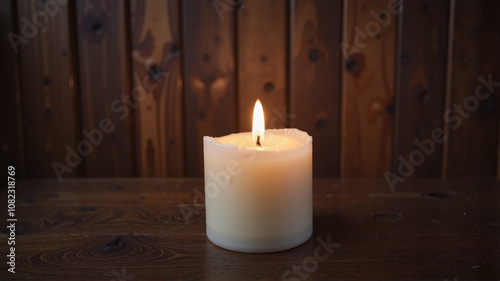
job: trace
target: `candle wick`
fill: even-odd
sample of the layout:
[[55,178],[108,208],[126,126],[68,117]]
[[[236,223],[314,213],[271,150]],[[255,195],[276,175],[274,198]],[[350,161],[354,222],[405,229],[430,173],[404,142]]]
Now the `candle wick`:
[[260,135],[257,136],[256,145],[260,147],[261,147],[260,139]]

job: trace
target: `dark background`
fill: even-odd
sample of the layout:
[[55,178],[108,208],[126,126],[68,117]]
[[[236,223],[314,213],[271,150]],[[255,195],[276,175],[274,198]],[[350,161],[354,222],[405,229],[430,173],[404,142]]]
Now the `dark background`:
[[[64,177],[202,177],[202,139],[203,135],[218,136],[251,129],[251,114],[255,100],[262,99],[268,128],[295,127],[306,131],[314,137],[314,176],[319,177],[381,177],[389,170],[400,176],[421,177],[498,176],[499,140],[498,87],[482,88],[483,100],[474,99],[476,87],[483,85],[478,77],[500,82],[500,1],[447,1],[413,0],[402,3],[395,14],[390,13],[391,1],[373,0],[328,1],[324,0],[174,1],[152,0],[108,1],[0,0],[0,50],[1,128],[0,159],[2,166],[15,165],[19,175],[30,178],[55,177],[57,171]],[[437,127],[448,135],[444,145],[429,140]],[[415,172],[400,173],[400,165],[413,157]],[[430,152],[425,156],[414,140],[425,141]],[[457,111],[465,99],[469,103],[462,115]]]

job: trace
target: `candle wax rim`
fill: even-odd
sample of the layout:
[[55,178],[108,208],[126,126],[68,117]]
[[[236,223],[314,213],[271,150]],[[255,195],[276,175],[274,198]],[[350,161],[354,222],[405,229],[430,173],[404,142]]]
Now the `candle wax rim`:
[[236,137],[240,135],[244,135],[248,134],[251,136],[253,132],[245,132],[235,133],[219,137],[204,136],[204,141],[210,141],[214,145],[220,147],[220,148],[229,147],[237,148],[241,150],[250,150],[267,152],[271,153],[276,152],[289,152],[299,150],[310,143],[312,143],[312,137],[306,132],[293,128],[285,128],[283,129],[269,129],[265,130],[265,136],[272,135],[283,135],[293,137],[300,141],[301,143],[295,147],[286,149],[266,149],[266,147],[251,146],[241,145],[229,143],[222,143],[218,141],[219,138],[230,137]]

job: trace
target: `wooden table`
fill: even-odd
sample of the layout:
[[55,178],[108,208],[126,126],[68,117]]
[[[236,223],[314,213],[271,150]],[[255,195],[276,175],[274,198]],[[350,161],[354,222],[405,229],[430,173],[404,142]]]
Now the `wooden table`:
[[[15,274],[8,273],[5,261],[8,245],[9,230],[5,229],[0,238],[0,247],[3,258],[0,280],[25,280],[29,278],[40,280],[176,280],[184,279],[235,280],[255,279],[262,280],[403,280],[500,280],[500,182],[493,179],[427,179],[409,180],[397,186],[393,194],[383,179],[361,179],[355,180],[319,179],[314,182],[314,232],[312,238],[303,245],[287,251],[269,254],[242,254],[221,249],[207,240],[202,199],[203,181],[199,179],[74,179],[61,183],[51,180],[37,180],[18,182],[16,189]],[[2,222],[7,226],[7,189],[2,189]]]

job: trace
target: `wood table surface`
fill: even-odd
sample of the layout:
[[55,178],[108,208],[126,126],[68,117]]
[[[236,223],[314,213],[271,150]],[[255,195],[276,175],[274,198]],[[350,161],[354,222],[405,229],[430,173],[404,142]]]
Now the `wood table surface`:
[[[215,246],[206,238],[203,198],[203,179],[73,179],[60,183],[55,180],[28,180],[18,182],[16,188],[15,275],[7,271],[6,256],[11,248],[8,244],[9,229],[5,228],[0,237],[0,247],[3,258],[0,280],[194,280],[198,279],[219,280],[474,280],[500,280],[500,182],[493,179],[410,179],[396,186],[395,192],[391,192],[384,179],[318,179],[314,181],[314,233],[307,242],[291,250],[268,254],[246,254],[229,251]],[[2,222],[7,227],[7,189],[3,188],[1,196]]]

